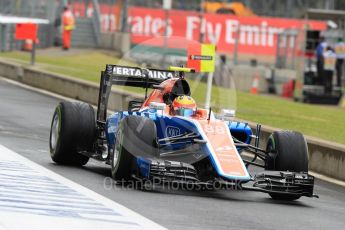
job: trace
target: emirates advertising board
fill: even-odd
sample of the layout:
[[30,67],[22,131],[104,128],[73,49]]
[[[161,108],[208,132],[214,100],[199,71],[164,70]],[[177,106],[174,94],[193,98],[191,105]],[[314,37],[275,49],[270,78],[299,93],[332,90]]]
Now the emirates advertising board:
[[[265,17],[238,17],[233,15],[223,14],[224,15],[207,13],[200,17],[200,13],[193,11],[168,10],[139,7],[128,7],[128,22],[130,26],[131,38],[133,45],[142,44],[142,42],[148,43],[152,46],[163,47],[165,42],[163,36],[167,33],[168,37],[178,37],[190,40],[199,41],[203,43],[212,43],[216,45],[218,53],[232,53],[235,48],[236,41],[238,41],[237,51],[239,54],[276,55],[277,34],[286,29],[296,29],[301,31],[306,26],[312,30],[326,30],[326,23],[323,21],[315,21],[309,20],[306,25],[304,19],[292,19]],[[120,19],[121,10],[118,5],[114,5],[100,4],[101,32],[117,32]],[[72,6],[74,13],[77,17],[91,17],[93,13],[92,3],[87,6],[81,3],[75,2]],[[169,48],[186,49],[189,43],[183,42],[177,42],[173,39],[168,39],[167,44]],[[200,34],[203,34],[203,41],[200,40]],[[149,40],[153,41],[150,44]]]
[[[156,9],[137,7],[130,7],[128,10],[128,22],[130,26],[132,44],[143,44],[161,47],[166,43],[168,48],[179,49],[187,49],[189,43],[183,42],[177,42],[173,39],[165,41],[163,37],[166,33],[168,37],[182,37],[188,40],[200,41],[200,34],[203,34],[203,43],[211,43],[216,45],[217,53],[230,53],[234,51],[237,40],[237,51],[239,54],[274,55],[276,54],[277,33],[278,34],[286,29],[296,29],[300,31],[306,26],[304,20],[279,18],[261,17],[237,17],[233,15],[205,14],[201,18],[199,12],[174,10],[166,11],[162,9]],[[307,26],[311,30],[326,30],[326,23],[322,21],[309,21]]]

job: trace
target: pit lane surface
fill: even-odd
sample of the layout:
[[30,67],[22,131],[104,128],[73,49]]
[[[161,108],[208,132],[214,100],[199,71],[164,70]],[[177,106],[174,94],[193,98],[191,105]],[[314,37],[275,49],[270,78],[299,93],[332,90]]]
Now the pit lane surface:
[[110,174],[108,166],[92,160],[83,168],[68,167],[55,165],[50,159],[48,147],[49,132],[52,113],[59,100],[8,83],[0,78],[0,144],[12,150],[46,168],[124,206],[169,229],[344,229],[345,223],[345,188],[317,180],[315,187],[315,193],[319,195],[320,199],[303,198],[294,202],[280,202],[269,199],[268,195],[262,193],[239,191],[194,192],[167,190],[161,190],[147,192],[113,185],[111,186],[109,178]]

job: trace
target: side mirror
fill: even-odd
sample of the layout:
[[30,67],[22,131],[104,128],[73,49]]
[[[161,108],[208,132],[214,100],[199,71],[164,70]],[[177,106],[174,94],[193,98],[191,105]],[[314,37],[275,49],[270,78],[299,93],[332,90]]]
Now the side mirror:
[[235,117],[236,113],[236,110],[232,109],[222,109],[221,112],[221,118],[224,120],[230,120]]
[[166,106],[166,104],[164,103],[155,102],[151,102],[149,106],[150,109],[153,110],[157,110],[157,111],[161,110],[165,110]]

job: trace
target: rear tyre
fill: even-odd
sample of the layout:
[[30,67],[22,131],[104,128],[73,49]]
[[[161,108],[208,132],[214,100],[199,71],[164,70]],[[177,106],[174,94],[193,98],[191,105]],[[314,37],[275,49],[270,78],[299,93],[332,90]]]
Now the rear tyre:
[[96,136],[96,132],[95,115],[92,106],[86,103],[78,102],[61,102],[56,108],[52,120],[50,134],[50,154],[53,161],[59,164],[80,166],[84,165],[89,161],[89,157],[79,154],[80,151],[92,151]]
[[137,169],[135,160],[137,156],[148,157],[158,157],[159,155],[157,144],[157,133],[155,123],[147,117],[133,116],[126,116],[120,123],[116,137],[114,150],[112,156],[112,165],[111,172],[113,179],[118,180],[123,180],[128,181],[132,179],[132,176],[136,169]]
[[[292,131],[278,131],[271,134],[268,141],[266,150],[269,156],[266,162],[266,170],[282,171],[299,172],[308,172],[308,149],[306,141],[304,137],[301,133]],[[270,193],[270,195],[273,199],[286,200],[295,200],[301,197],[298,195],[280,194]]]

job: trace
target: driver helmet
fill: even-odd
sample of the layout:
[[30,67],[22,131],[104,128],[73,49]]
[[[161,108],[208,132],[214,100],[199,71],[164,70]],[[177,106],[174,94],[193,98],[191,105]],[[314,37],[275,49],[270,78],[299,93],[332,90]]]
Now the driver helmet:
[[197,108],[195,100],[192,97],[184,95],[183,96],[179,96],[175,98],[172,104],[173,110],[174,108],[175,115],[184,116],[191,116],[195,114]]

